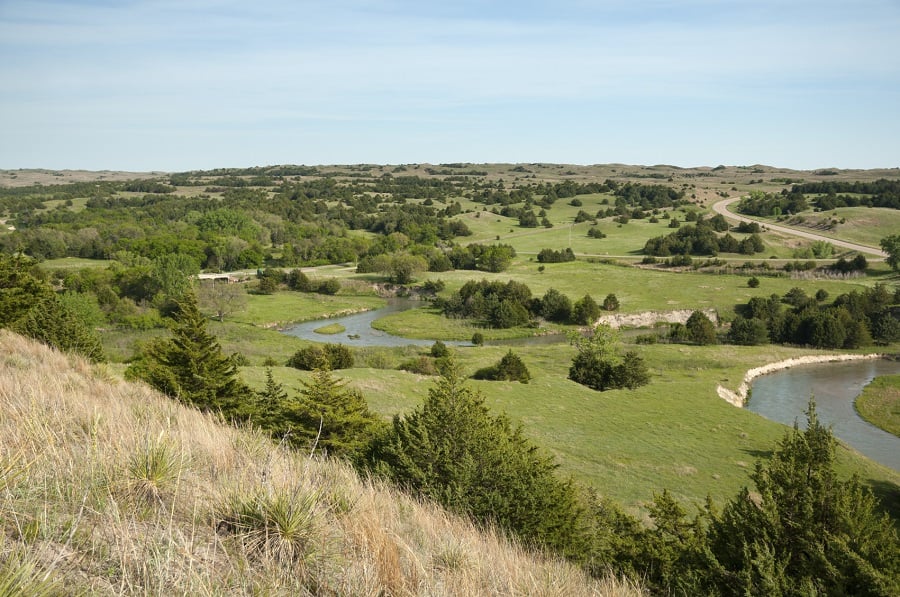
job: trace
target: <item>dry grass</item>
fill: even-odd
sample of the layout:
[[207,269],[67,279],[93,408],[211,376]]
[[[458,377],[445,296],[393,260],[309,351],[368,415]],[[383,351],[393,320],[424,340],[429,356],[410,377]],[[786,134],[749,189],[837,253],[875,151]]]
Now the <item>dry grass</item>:
[[534,555],[495,533],[484,532],[430,504],[419,503],[373,481],[360,479],[353,470],[339,463],[311,460],[284,450],[251,431],[232,429],[201,413],[186,409],[146,388],[116,380],[103,369],[0,330],[0,594],[106,594],[477,595],[640,595],[638,588],[610,579],[596,583],[565,562]]

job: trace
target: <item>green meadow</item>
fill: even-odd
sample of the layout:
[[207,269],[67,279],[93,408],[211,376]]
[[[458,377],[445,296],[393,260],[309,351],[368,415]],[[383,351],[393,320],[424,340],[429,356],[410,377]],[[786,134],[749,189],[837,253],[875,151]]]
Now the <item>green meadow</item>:
[[[562,471],[588,483],[638,513],[654,493],[666,488],[686,504],[701,504],[707,494],[721,501],[749,483],[748,475],[757,459],[766,457],[787,428],[748,411],[734,407],[716,395],[717,384],[736,390],[746,370],[765,363],[811,352],[775,346],[760,348],[725,346],[658,345],[630,347],[638,350],[651,366],[652,383],[639,389],[596,392],[565,379],[575,349],[563,343],[537,346],[518,346],[513,349],[524,361],[533,377],[531,383],[470,381],[484,396],[488,405],[524,427],[525,433],[556,456]],[[387,418],[410,411],[426,396],[432,379],[398,370],[358,367],[334,373],[362,392],[372,408]],[[900,475],[842,447],[839,454],[842,472],[856,472],[876,489],[900,483]],[[497,346],[454,348],[454,356],[468,373],[498,361],[509,348]],[[308,373],[278,366],[273,375],[291,392],[297,392]],[[253,386],[261,389],[265,379],[264,367],[242,368],[242,375]],[[401,349],[405,355],[427,354],[427,348]],[[396,352],[384,360],[400,360]],[[891,503],[891,508],[900,510],[900,503]]]

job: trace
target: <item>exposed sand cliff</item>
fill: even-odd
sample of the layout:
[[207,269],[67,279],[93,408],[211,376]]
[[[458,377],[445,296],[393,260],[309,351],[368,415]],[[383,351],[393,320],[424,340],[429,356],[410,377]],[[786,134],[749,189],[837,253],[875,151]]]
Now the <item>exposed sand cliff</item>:
[[744,407],[752,382],[756,377],[799,365],[819,363],[870,359],[883,358],[881,354],[873,353],[864,355],[853,354],[835,355],[812,355],[792,358],[767,364],[747,371],[740,386],[734,391],[720,385],[716,386],[719,397],[738,407]]

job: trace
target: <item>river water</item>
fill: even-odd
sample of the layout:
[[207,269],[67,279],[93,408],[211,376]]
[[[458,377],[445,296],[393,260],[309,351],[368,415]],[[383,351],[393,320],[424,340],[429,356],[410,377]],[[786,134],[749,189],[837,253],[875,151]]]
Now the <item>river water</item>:
[[[862,420],[855,411],[853,403],[865,385],[877,376],[900,373],[900,362],[883,360],[854,361],[798,366],[757,378],[752,385],[752,394],[746,408],[769,419],[790,425],[797,421],[805,427],[805,414],[810,396],[815,397],[819,418],[824,424],[832,426],[835,436],[872,459],[900,472],[900,439]],[[423,302],[406,299],[389,299],[386,307],[346,316],[301,323],[283,331],[287,334],[316,342],[339,342],[351,346],[374,346],[397,347],[412,345],[429,346],[434,343],[434,339],[413,339],[396,336],[372,328],[370,323],[388,314],[423,306]],[[554,334],[550,335],[491,342],[513,345],[565,342],[565,336]],[[334,323],[342,324],[347,329],[340,334],[328,335],[315,333],[315,329]],[[446,341],[446,345],[465,346],[470,342]]]
[[[322,319],[297,324],[282,331],[286,334],[313,341],[320,342],[342,343],[351,346],[370,346],[399,347],[411,345],[428,346],[434,344],[434,340],[413,339],[392,335],[371,327],[372,322],[389,314],[423,306],[421,301],[395,298],[389,299],[385,307],[341,317]],[[347,329],[339,334],[317,334],[314,330],[333,323],[342,325]],[[471,345],[471,342],[445,341],[445,345]]]
[[832,426],[834,435],[871,459],[900,472],[900,438],[875,427],[859,417],[854,408],[854,400],[874,377],[883,375],[900,374],[900,362],[876,359],[822,364],[803,365],[759,377],[753,381],[751,397],[747,405],[748,409],[770,419],[792,426],[796,420],[803,429],[806,423],[805,413],[810,396],[815,397],[817,416],[824,424]]

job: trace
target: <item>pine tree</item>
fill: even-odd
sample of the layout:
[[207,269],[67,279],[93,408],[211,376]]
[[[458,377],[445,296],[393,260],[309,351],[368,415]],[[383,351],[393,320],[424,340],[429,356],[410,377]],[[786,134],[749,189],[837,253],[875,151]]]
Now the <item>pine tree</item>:
[[181,401],[207,411],[220,411],[229,416],[246,416],[247,403],[252,397],[251,391],[238,379],[236,366],[231,358],[223,354],[219,341],[207,331],[205,318],[199,312],[195,296],[191,292],[178,301],[171,338],[148,343],[139,362],[129,368],[129,375],[143,380],[159,390]]
[[900,539],[890,517],[877,512],[875,497],[854,478],[841,482],[834,471],[836,442],[831,432],[818,421],[814,404],[810,401],[807,431],[800,431],[797,426],[783,438],[770,461],[758,464],[752,477],[757,489],[755,493],[745,489],[727,505],[710,530],[710,548],[715,557],[718,590],[727,595],[761,594],[884,595],[900,595]]
[[309,381],[303,383],[299,398],[285,413],[285,423],[290,427],[292,444],[307,449],[312,445],[330,455],[356,459],[380,429],[382,423],[380,418],[370,410],[363,396],[356,390],[346,388],[346,381],[338,379],[326,367],[313,370]]
[[542,453],[524,437],[520,428],[513,428],[505,416],[491,416],[480,394],[468,387],[457,366],[452,362],[431,388],[424,403],[409,415],[395,418],[389,431],[374,444],[369,460],[377,471],[400,485],[425,497],[436,500],[453,511],[467,514],[482,522],[491,522],[527,541],[550,547],[558,553],[569,556],[582,555],[585,549],[579,519],[582,513],[575,486],[555,476],[556,465],[551,457]]
[[30,260],[20,256],[12,257],[0,254],[0,327],[7,327],[22,318],[40,302],[52,296],[52,288],[32,271],[34,266]]
[[80,354],[95,362],[101,362],[104,358],[101,342],[97,332],[90,328],[53,293],[36,304],[22,317],[11,326],[13,331],[40,341],[62,351]]

